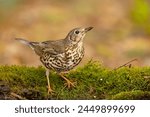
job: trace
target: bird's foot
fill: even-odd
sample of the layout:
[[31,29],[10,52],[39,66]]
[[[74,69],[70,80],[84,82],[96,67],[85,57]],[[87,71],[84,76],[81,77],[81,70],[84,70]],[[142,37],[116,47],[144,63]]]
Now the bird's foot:
[[65,73],[60,73],[59,75],[67,82],[65,84],[68,88],[75,87],[76,82],[72,82],[65,77],[64,74]]
[[65,85],[66,86],[69,88],[74,87],[75,87],[76,82],[71,82],[71,81],[67,79]]
[[54,92],[50,86],[48,86],[48,95],[51,94],[55,93]]

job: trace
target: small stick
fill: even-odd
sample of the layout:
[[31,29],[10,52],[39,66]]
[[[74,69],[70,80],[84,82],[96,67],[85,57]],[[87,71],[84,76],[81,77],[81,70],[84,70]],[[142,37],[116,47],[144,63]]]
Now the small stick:
[[145,75],[144,77],[145,79],[149,79],[150,77],[150,75]]
[[136,61],[139,59],[134,59],[130,61],[114,69],[115,70],[116,70],[123,67],[128,65],[129,67],[130,69],[132,64],[130,64],[131,62]]
[[21,100],[25,100],[27,98],[24,98],[19,95],[15,93],[11,92],[10,94],[14,97],[20,99]]

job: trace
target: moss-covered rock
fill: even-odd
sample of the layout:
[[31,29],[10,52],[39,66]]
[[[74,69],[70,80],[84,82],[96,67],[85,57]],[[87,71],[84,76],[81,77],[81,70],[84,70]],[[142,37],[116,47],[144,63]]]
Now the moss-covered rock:
[[[84,66],[75,70],[69,72],[69,74],[66,74],[66,77],[71,80],[77,83],[75,88],[68,89],[64,84],[66,82],[61,78],[55,72],[51,72],[50,75],[50,82],[52,87],[55,92],[53,95],[47,95],[47,83],[45,74],[45,70],[44,68],[40,66],[36,68],[35,67],[19,66],[0,66],[0,83],[8,86],[12,92],[26,99],[150,99],[149,96],[145,97],[146,96],[141,97],[146,93],[149,94],[150,90],[150,67],[136,67],[128,68],[124,67],[116,70],[113,70],[106,68],[99,63],[97,62],[90,61]],[[134,92],[134,94],[126,97],[129,97],[127,98],[121,95],[126,95],[130,94]],[[145,92],[143,93],[139,93],[135,94],[135,92],[133,91],[138,91]],[[2,95],[5,92],[1,91]],[[135,95],[140,95],[138,96],[135,97]]]

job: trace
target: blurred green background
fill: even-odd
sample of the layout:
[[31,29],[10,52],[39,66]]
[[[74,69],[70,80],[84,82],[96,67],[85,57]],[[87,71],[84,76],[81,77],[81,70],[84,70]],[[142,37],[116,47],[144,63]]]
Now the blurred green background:
[[92,58],[92,59],[100,61],[107,67],[116,67],[120,65],[125,63],[130,60],[136,58],[139,60],[133,64],[140,66],[150,66],[150,0],[0,0],[0,64],[2,65],[6,64],[10,65],[15,64],[24,64],[32,66],[42,65],[41,64],[37,56],[32,52],[30,48],[26,47],[19,43],[14,40],[15,37],[21,37],[33,41],[40,41],[60,39],[64,38],[71,29],[78,27],[83,27],[92,26],[95,28],[87,34],[84,41],[85,45],[86,53],[84,59],[80,65],[85,63]]

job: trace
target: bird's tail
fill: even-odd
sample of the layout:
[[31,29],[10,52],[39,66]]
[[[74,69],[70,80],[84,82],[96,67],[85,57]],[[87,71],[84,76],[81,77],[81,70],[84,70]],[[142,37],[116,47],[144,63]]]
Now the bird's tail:
[[14,39],[32,48],[33,49],[32,43],[30,41],[20,38],[16,38]]
[[14,39],[26,45],[30,46],[30,42],[24,39],[20,38],[16,38]]

